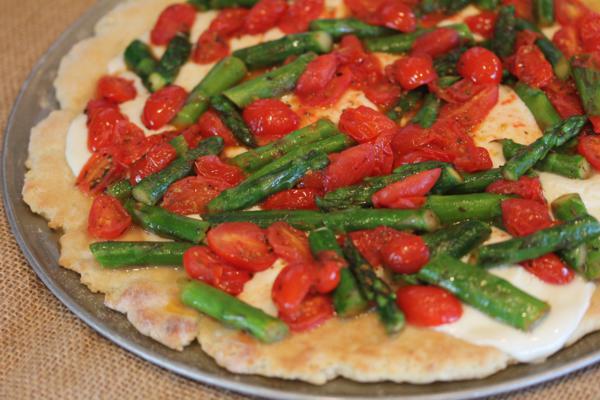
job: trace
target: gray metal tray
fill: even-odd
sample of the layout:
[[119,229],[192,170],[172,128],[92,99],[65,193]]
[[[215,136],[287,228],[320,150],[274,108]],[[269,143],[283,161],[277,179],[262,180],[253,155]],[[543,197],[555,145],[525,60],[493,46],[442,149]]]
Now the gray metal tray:
[[1,174],[6,212],[16,238],[30,264],[43,282],[70,310],[95,330],[113,342],[152,363],[194,380],[246,394],[277,399],[338,399],[345,398],[410,399],[443,399],[474,398],[513,390],[552,379],[589,365],[600,360],[600,333],[589,335],[573,346],[559,352],[544,363],[513,366],[486,379],[422,385],[384,383],[362,384],[339,378],[321,387],[299,382],[228,373],[202,352],[198,343],[181,352],[173,351],[140,334],[129,324],[124,315],[110,310],[103,305],[103,296],[92,293],[80,283],[78,275],[58,266],[58,234],[49,229],[44,219],[32,213],[21,197],[30,128],[58,107],[52,85],[60,60],[75,43],[92,34],[93,26],[105,13],[117,4],[119,0],[106,0],[98,3],[59,38],[38,63],[25,83],[15,104],[5,133]]

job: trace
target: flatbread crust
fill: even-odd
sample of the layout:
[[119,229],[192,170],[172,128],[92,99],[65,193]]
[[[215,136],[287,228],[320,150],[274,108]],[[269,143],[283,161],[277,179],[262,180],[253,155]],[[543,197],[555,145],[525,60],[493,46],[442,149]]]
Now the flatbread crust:
[[[74,186],[75,179],[65,159],[65,144],[69,124],[83,109],[88,99],[92,97],[97,79],[106,72],[106,66],[130,41],[150,30],[158,14],[172,0],[130,0],[116,7],[97,24],[94,37],[86,39],[74,46],[61,62],[55,87],[61,110],[54,112],[32,129],[23,197],[32,210],[48,219],[50,228],[62,231],[60,265],[79,273],[82,281],[91,291],[105,293],[105,306],[123,313],[138,331],[173,349],[180,350],[197,338],[203,350],[215,359],[217,363],[233,372],[302,380],[316,384],[322,384],[338,376],[360,381],[384,381],[424,383],[440,380],[454,380],[486,377],[514,362],[510,356],[494,348],[478,346],[432,330],[407,327],[401,334],[391,337],[386,334],[374,314],[366,314],[351,320],[334,319],[312,331],[293,335],[281,342],[270,345],[261,344],[246,334],[234,331],[182,305],[177,296],[186,274],[180,269],[151,268],[129,271],[105,270],[95,261],[89,250],[92,239],[87,233],[87,216],[91,201]],[[596,290],[587,313],[570,340],[569,345],[589,332],[600,329],[600,290]],[[135,227],[129,231],[121,240],[162,240]]]

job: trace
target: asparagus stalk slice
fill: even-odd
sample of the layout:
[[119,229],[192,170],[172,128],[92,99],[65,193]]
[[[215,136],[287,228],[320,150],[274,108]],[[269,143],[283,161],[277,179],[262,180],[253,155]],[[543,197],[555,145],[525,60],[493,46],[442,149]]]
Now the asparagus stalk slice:
[[145,178],[136,186],[132,189],[132,194],[135,199],[147,205],[153,205],[157,203],[171,184],[178,180],[183,178],[191,173],[194,161],[199,157],[212,154],[217,154],[222,150],[223,144],[222,138],[218,137],[211,137],[204,140],[195,148],[190,150],[184,155],[179,157],[161,171]]
[[316,54],[311,52],[302,55],[292,62],[248,81],[242,83],[224,91],[223,94],[239,107],[242,108],[259,99],[277,97],[282,95],[294,89],[296,83],[310,62],[316,58]]
[[542,136],[530,145],[525,147],[519,151],[503,166],[503,177],[510,180],[517,180],[539,161],[545,157],[554,148],[562,145],[571,139],[577,136],[586,122],[586,118],[581,116],[573,116],[547,129]]
[[[571,249],[564,250],[561,254],[565,261],[574,267],[578,264],[582,253],[586,255],[585,260],[578,270],[589,280],[594,280],[600,278],[600,237],[587,241],[584,245]],[[551,204],[554,216],[559,220],[563,221],[567,221],[588,215],[588,211],[578,193],[564,195],[556,199]]]
[[160,207],[147,205],[129,200],[124,203],[125,208],[135,222],[143,228],[164,237],[183,240],[194,243],[198,243],[203,240],[210,224],[206,222],[172,213]]
[[98,242],[90,244],[90,250],[98,262],[105,268],[117,268],[135,266],[181,266],[183,262],[183,253],[195,244],[190,243],[172,242],[135,242],[113,241],[107,241],[105,242]]
[[458,172],[449,164],[435,161],[429,161],[420,163],[403,165],[395,169],[391,175],[369,178],[361,183],[345,187],[329,192],[316,200],[320,209],[329,210],[343,209],[355,207],[367,207],[372,205],[371,199],[374,194],[388,185],[406,178],[417,173],[437,168],[442,168],[442,174],[431,191],[435,193],[442,193],[447,191],[454,186],[462,183],[462,178]]
[[375,303],[380,318],[388,334],[392,334],[398,332],[404,327],[405,323],[404,313],[396,307],[396,297],[394,292],[384,281],[377,277],[372,267],[362,256],[358,250],[353,244],[350,238],[346,238],[344,246],[344,253],[349,263],[350,270],[354,276],[363,295],[366,299]]
[[534,88],[520,82],[518,82],[514,88],[516,93],[527,106],[532,113],[538,124],[542,130],[548,129],[548,128],[562,121],[558,113],[544,92],[540,89]]
[[121,201],[125,200],[131,196],[132,186],[128,179],[124,179],[114,183],[107,187],[106,192],[109,195],[116,198]]
[[426,204],[438,217],[443,225],[470,219],[486,221],[490,221],[501,215],[501,202],[510,196],[487,193],[474,193],[476,194],[454,195],[446,195],[442,196],[436,195],[429,196]]
[[565,249],[573,248],[600,236],[600,225],[593,217],[587,216],[583,216],[566,222],[560,225],[538,231],[530,235],[480,247],[477,253],[477,263],[484,267],[491,267],[503,264],[511,264],[536,258],[549,253]]
[[178,135],[169,142],[170,145],[174,147],[178,156],[183,156],[189,150],[189,146],[187,142],[187,141],[183,135]]
[[286,324],[280,320],[265,313],[261,310],[250,305],[220,290],[198,281],[194,281],[186,283],[181,293],[181,300],[184,304],[197,310],[213,318],[232,328],[245,331],[261,341],[267,343],[271,343],[279,341],[285,338],[288,334],[289,330]]
[[503,58],[510,56],[514,52],[514,48],[516,40],[516,28],[515,7],[512,5],[500,7],[494,30],[494,34],[490,43],[490,49]]
[[[552,173],[574,179],[588,179],[592,174],[592,168],[588,161],[582,156],[578,154],[566,154],[554,152],[550,152],[546,157],[536,163],[534,166],[537,170]],[[525,146],[517,143],[509,139],[502,140],[503,153],[505,158],[509,159],[513,157]]]
[[204,78],[195,86],[188,96],[186,103],[176,116],[170,123],[178,128],[183,128],[194,124],[201,115],[208,109],[210,97],[217,95],[241,81],[245,76],[247,72],[247,68],[243,62],[237,58],[233,57],[226,57],[218,63],[214,65]]
[[333,43],[333,39],[328,33],[321,31],[316,31],[287,35],[275,40],[266,42],[234,51],[233,55],[243,61],[250,70],[252,70],[269,67],[281,63],[290,56],[303,54],[309,52],[314,52],[318,54],[327,53],[331,51]]
[[421,108],[417,113],[413,119],[412,122],[424,128],[430,128],[435,122],[438,116],[439,111],[441,104],[441,100],[433,93],[428,93],[425,97],[424,102]]
[[585,111],[590,116],[600,117],[600,65],[595,65],[592,56],[588,54],[589,55],[580,55],[573,58],[572,63],[572,74]]
[[491,274],[484,270],[462,262],[445,254],[440,254],[432,260],[417,273],[419,279],[434,285],[439,286],[451,292],[464,302],[476,308],[482,312],[496,319],[521,330],[527,331],[548,312],[549,308],[548,304],[522,291],[503,279]]
[[218,113],[224,124],[228,127],[239,142],[245,146],[253,148],[257,146],[255,138],[246,125],[240,113],[234,104],[222,95],[218,95],[211,98],[211,105]]
[[487,10],[495,10],[501,2],[498,0],[476,0],[475,4],[476,2],[477,7]]
[[490,184],[502,178],[502,170],[499,168],[494,168],[492,169],[475,173],[462,173],[463,183],[451,188],[450,193],[459,194],[466,194],[484,192]]
[[453,14],[461,10],[469,4],[471,0],[423,0],[420,5],[420,10],[424,13],[440,12],[448,15]]
[[491,229],[489,225],[481,221],[473,220],[463,221],[439,230],[435,232],[424,235],[423,238],[429,249],[431,259],[440,254],[445,254],[452,257],[460,258],[467,254],[487,240],[491,234]]
[[[357,282],[349,268],[343,268],[340,272],[340,281],[333,293],[333,304],[337,315],[343,318],[351,317],[360,313],[366,309],[368,305],[359,288]],[[339,255],[343,257],[343,253],[337,241],[334,233],[329,228],[323,227],[314,230],[310,232],[308,238],[312,253],[316,256],[320,251],[334,251]]]
[[187,60],[191,52],[191,46],[187,34],[179,33],[169,42],[165,51],[154,71],[150,75],[148,78],[149,85],[152,92],[156,91],[174,82],[175,79],[181,67]]
[[271,195],[284,190],[293,188],[296,184],[307,172],[321,169],[325,167],[329,162],[327,155],[321,152],[311,152],[305,156],[287,164],[273,171],[258,178],[246,180],[236,187],[223,191],[215,198],[208,203],[206,208],[208,213],[213,213],[239,210],[250,207],[257,204]]
[[533,5],[536,22],[541,26],[551,26],[554,22],[554,5],[553,0],[534,0]]
[[468,48],[468,46],[461,46],[452,50],[445,54],[439,56],[434,59],[434,68],[439,77],[442,77],[459,75],[457,69],[457,64],[459,60],[462,55]]
[[[410,33],[393,35],[389,36],[373,38],[366,38],[363,43],[368,51],[372,52],[382,52],[396,54],[409,52],[417,38],[426,33],[432,31],[432,29],[418,29],[415,31]],[[445,26],[442,28],[448,28],[456,30],[462,39],[469,42],[473,41],[473,36],[467,25],[463,23],[459,23]]]
[[228,212],[216,214],[209,214],[203,215],[203,220],[213,225],[228,222],[245,221],[252,222],[264,228],[278,221],[284,221],[301,230],[309,231],[326,225],[335,232],[340,233],[366,229],[371,229],[381,226],[386,226],[400,230],[411,230],[429,232],[437,230],[440,226],[438,218],[432,211],[427,209],[413,210],[378,209],[351,209],[349,210],[326,213],[303,210],[281,210]]
[[158,62],[152,53],[150,46],[136,39],[137,40],[132,41],[125,50],[124,59],[128,69],[129,69],[139,76],[143,83],[147,88],[151,88],[148,79],[149,77],[156,68]]
[[401,120],[404,115],[413,110],[422,99],[424,95],[424,92],[418,88],[407,93],[399,99],[395,105],[387,112],[387,116],[391,119],[397,122]]
[[250,150],[235,157],[230,160],[231,163],[241,168],[246,172],[253,172],[270,163],[276,159],[292,151],[300,145],[306,145],[320,141],[339,133],[339,132],[333,123],[326,119],[322,119],[314,123],[291,133],[276,141],[264,146]]
[[337,40],[346,35],[355,35],[360,38],[377,37],[390,35],[398,32],[396,31],[385,27],[370,25],[365,23],[355,18],[346,18],[344,19],[321,19],[315,20],[310,23],[309,28],[312,31],[320,31],[327,32],[333,39]]

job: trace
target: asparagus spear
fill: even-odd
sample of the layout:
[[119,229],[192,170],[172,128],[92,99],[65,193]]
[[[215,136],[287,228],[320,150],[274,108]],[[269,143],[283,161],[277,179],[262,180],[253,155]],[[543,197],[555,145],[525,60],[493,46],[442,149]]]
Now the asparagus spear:
[[[400,34],[382,37],[372,38],[366,38],[363,43],[368,51],[372,52],[382,52],[396,54],[409,52],[411,49],[416,39],[426,33],[433,31],[433,29],[417,29],[415,32]],[[453,29],[457,31],[462,40],[469,41],[469,42],[473,41],[473,36],[467,25],[462,23],[449,25],[442,27],[445,29]]]
[[188,39],[188,34],[178,33],[168,44],[164,53],[155,69],[148,78],[150,92],[154,92],[172,83],[173,83],[181,67],[188,60],[191,50],[191,45]]
[[199,117],[208,109],[210,97],[217,95],[236,84],[243,79],[247,71],[245,64],[237,58],[233,57],[226,57],[212,67],[205,77],[195,86],[188,96],[186,103],[176,116],[170,123],[178,128],[183,128],[194,124]]
[[377,37],[390,35],[398,32],[396,31],[385,27],[370,25],[365,23],[355,18],[346,18],[344,19],[321,19],[315,20],[310,23],[309,28],[312,31],[321,31],[326,32],[336,40],[340,39],[343,35],[355,35],[360,38]]
[[106,192],[109,195],[116,198],[121,201],[125,200],[131,196],[132,186],[128,179],[124,179],[114,183],[107,187]]
[[527,331],[548,312],[549,308],[548,304],[522,291],[503,279],[491,274],[484,270],[462,262],[445,254],[440,254],[432,260],[417,273],[419,279],[434,285],[440,286],[454,294],[461,300],[496,319],[521,330]]
[[422,99],[424,95],[422,88],[417,88],[417,89],[410,91],[400,98],[394,106],[387,112],[387,116],[391,119],[397,122],[401,120],[404,115],[413,110],[416,106]]
[[152,53],[150,46],[137,39],[129,44],[125,50],[124,59],[128,69],[129,69],[139,76],[143,83],[147,88],[151,88],[148,79],[157,66],[158,62]]
[[533,115],[541,129],[544,130],[560,122],[561,119],[558,113],[546,95],[542,90],[532,87],[520,82],[518,82],[514,88],[516,93],[527,106]]
[[273,171],[258,178],[252,179],[248,179],[237,186],[233,188],[225,190],[207,204],[207,212],[212,213],[239,210],[255,205],[265,199],[269,196],[280,191],[293,188],[296,184],[307,172],[322,169],[329,163],[328,157],[325,153],[313,151],[301,158],[287,164]]
[[551,252],[577,247],[581,244],[600,236],[600,225],[593,217],[587,216],[583,216],[566,222],[560,225],[538,231],[530,235],[480,247],[477,254],[477,263],[484,267],[491,267],[503,264],[511,264],[536,258]]
[[544,133],[544,135],[528,146],[525,147],[519,151],[504,165],[502,173],[504,178],[511,180],[517,180],[539,161],[545,157],[554,148],[560,146],[578,135],[586,121],[586,118],[581,116],[573,116],[547,129]]
[[179,157],[162,170],[145,178],[137,185],[132,189],[132,194],[135,199],[147,205],[153,205],[157,203],[172,183],[190,174],[192,170],[194,161],[199,157],[212,154],[218,154],[221,150],[223,146],[223,139],[219,137],[211,137],[204,140],[194,149],[189,150],[185,155]]
[[426,204],[438,217],[443,225],[470,219],[486,221],[490,221],[501,215],[501,202],[510,196],[487,193],[474,193],[476,194],[454,195],[447,195],[441,196],[435,195],[429,196]]
[[491,229],[488,224],[477,220],[466,220],[431,233],[426,234],[422,237],[428,246],[430,253],[430,258],[434,258],[436,255],[445,254],[452,257],[459,258],[464,256],[487,240],[491,234]]
[[512,5],[500,7],[494,30],[494,34],[490,43],[490,48],[498,55],[503,58],[510,56],[514,51],[516,39],[516,28],[515,7]]
[[189,150],[189,146],[187,142],[187,141],[183,135],[179,135],[169,141],[169,144],[175,149],[178,156],[183,156]]
[[389,286],[375,274],[371,265],[363,258],[358,250],[353,244],[350,238],[346,238],[344,246],[344,253],[349,263],[350,270],[355,278],[363,295],[367,300],[375,302],[378,314],[388,334],[399,332],[404,327],[405,321],[404,314],[397,307],[395,294]]
[[314,52],[318,54],[327,53],[331,51],[333,43],[332,37],[328,33],[321,31],[316,31],[287,35],[282,38],[262,43],[234,51],[233,55],[243,61],[250,70],[252,70],[269,67],[281,63],[290,56],[303,54],[309,52]]
[[172,213],[160,207],[147,205],[129,200],[125,202],[124,207],[136,223],[145,229],[165,237],[183,240],[190,242],[197,243],[201,242],[204,238],[210,224],[206,222]]
[[[584,249],[580,246],[573,249],[568,249],[562,252],[561,255],[569,265],[575,267],[578,263],[582,252],[586,255],[582,268],[578,269],[587,279],[592,280],[600,278],[600,236],[587,242],[583,245]],[[560,197],[553,201],[551,205],[554,215],[558,220],[567,221],[588,215],[587,209],[578,193],[567,194]]]
[[502,178],[502,172],[501,168],[494,168],[492,169],[475,173],[462,173],[463,183],[456,186],[451,189],[449,193],[464,194],[484,192],[490,184]]
[[181,300],[184,304],[212,317],[230,327],[236,329],[246,331],[259,340],[266,343],[271,343],[279,341],[286,337],[289,332],[287,325],[280,320],[265,313],[261,310],[250,305],[220,290],[198,281],[192,281],[185,284],[181,293]]
[[195,245],[191,243],[171,242],[135,242],[113,241],[107,241],[105,242],[98,242],[90,244],[90,250],[98,262],[105,268],[115,268],[135,266],[182,266],[183,254],[187,249]]
[[575,81],[580,98],[581,98],[584,109],[589,116],[600,117],[600,65],[595,64],[594,58],[588,54],[575,56],[572,61],[572,74]]
[[554,22],[554,5],[553,0],[534,0],[533,5],[534,12],[536,21],[540,26],[551,26]]
[[475,4],[476,2],[477,7],[487,10],[495,10],[501,2],[498,0],[476,0]]
[[[574,179],[586,179],[590,177],[592,173],[592,168],[588,161],[582,156],[578,154],[566,154],[554,152],[550,152],[546,157],[536,163],[534,166],[537,170],[552,173]],[[517,143],[509,139],[505,139],[501,141],[505,159],[510,159],[521,150],[525,146]]]
[[257,99],[266,98],[278,97],[291,90],[295,87],[297,81],[308,65],[316,57],[316,53],[307,53],[300,56],[292,62],[276,69],[268,72],[253,79],[240,84],[224,91],[223,94],[239,107],[242,108],[248,105]]
[[[357,282],[349,268],[343,268],[340,272],[340,281],[333,293],[333,304],[337,315],[344,318],[355,316],[366,309],[368,305],[359,288]],[[323,251],[334,251],[343,258],[342,250],[338,244],[334,233],[329,228],[323,227],[311,231],[308,238],[312,253],[316,256]]]
[[223,122],[231,131],[237,140],[244,145],[253,148],[257,146],[254,136],[246,125],[240,113],[234,104],[222,95],[218,95],[211,98],[211,105],[218,113],[220,118]]
[[400,230],[410,230],[430,232],[439,228],[439,221],[437,217],[432,211],[427,209],[413,210],[378,209],[352,209],[348,210],[328,213],[304,210],[288,210],[246,211],[230,212],[203,215],[203,220],[214,226],[225,222],[248,221],[265,228],[278,221],[284,221],[299,229],[307,231],[326,226],[338,233],[367,229],[371,229],[381,226],[386,226]]
[[423,0],[420,5],[420,10],[424,13],[431,13],[436,12],[443,13],[448,15],[453,14],[461,10],[469,4],[471,0]]
[[441,100],[433,93],[428,93],[425,97],[424,102],[421,108],[417,113],[413,119],[412,122],[424,128],[430,128],[435,122],[437,118],[441,104]]
[[534,42],[537,46],[552,65],[554,71],[558,78],[562,80],[568,79],[570,75],[570,71],[571,67],[569,62],[562,52],[556,47],[552,41],[545,37],[541,37]]
[[339,132],[333,123],[326,119],[322,119],[314,123],[291,133],[276,141],[264,146],[250,150],[235,157],[230,160],[231,163],[241,168],[246,172],[252,172],[257,170],[276,159],[288,153],[296,148],[300,145],[306,145],[320,141],[339,133]]

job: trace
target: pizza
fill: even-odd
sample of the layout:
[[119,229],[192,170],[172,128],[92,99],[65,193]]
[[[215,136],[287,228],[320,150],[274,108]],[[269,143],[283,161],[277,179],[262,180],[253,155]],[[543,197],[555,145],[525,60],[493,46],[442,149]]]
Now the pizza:
[[323,384],[337,376],[365,382],[387,381],[416,383],[482,378],[518,362],[538,362],[600,327],[600,295],[595,282],[600,276],[600,24],[600,16],[576,0],[495,1],[287,0],[132,0],[121,3],[97,24],[94,36],[80,42],[63,58],[54,84],[60,107],[32,129],[23,198],[33,211],[47,218],[51,228],[62,231],[59,265],[77,272],[89,290],[105,294],[105,306],[125,314],[136,330],[179,352],[196,340],[217,363],[230,371]]

